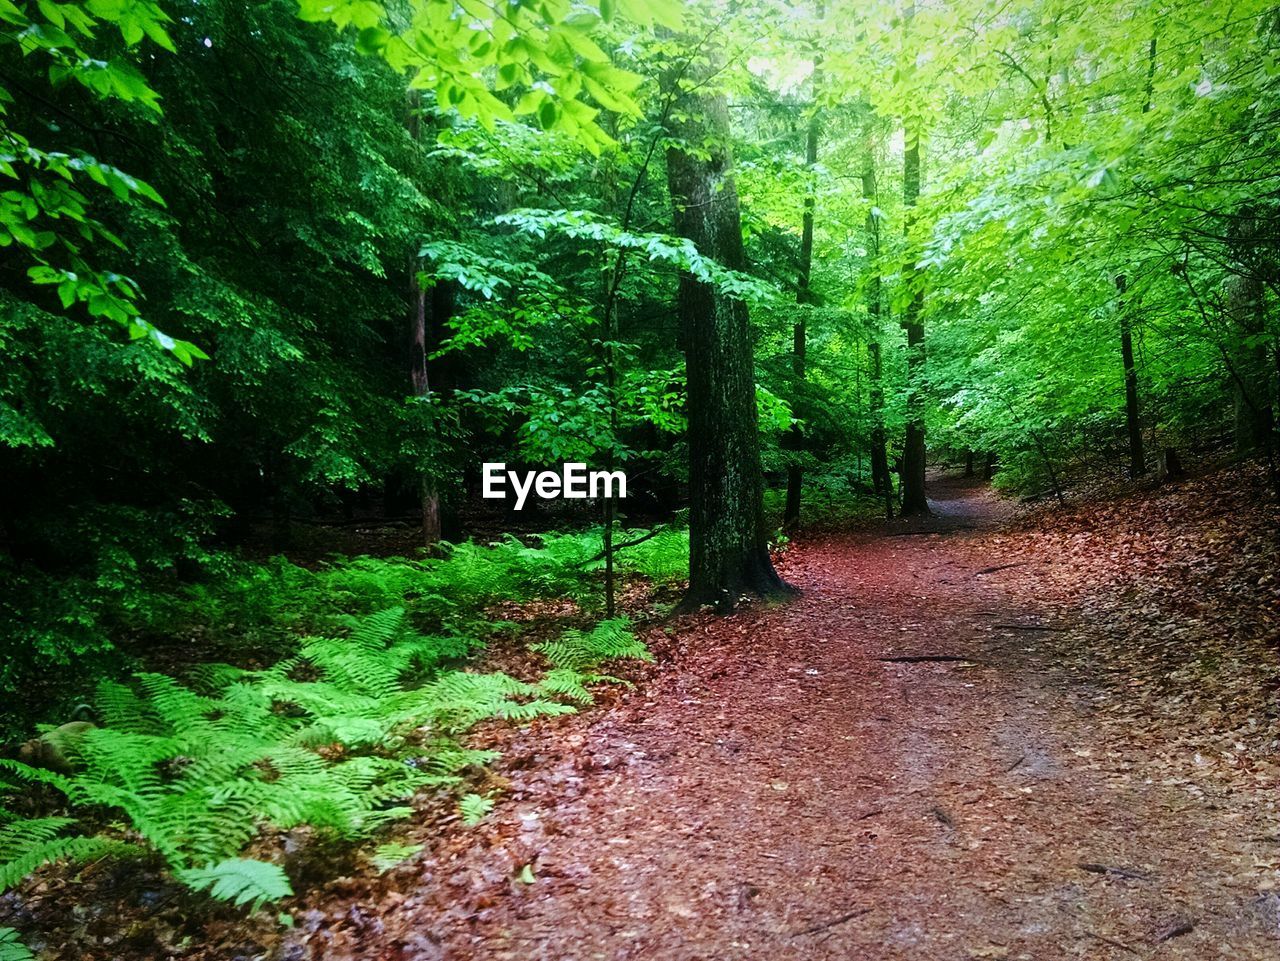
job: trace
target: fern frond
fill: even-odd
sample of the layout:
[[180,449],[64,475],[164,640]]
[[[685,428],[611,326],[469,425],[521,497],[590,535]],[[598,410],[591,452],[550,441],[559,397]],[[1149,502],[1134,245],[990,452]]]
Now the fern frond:
[[407,844],[396,842],[389,842],[378,846],[374,851],[371,857],[371,862],[379,873],[385,873],[415,856],[425,848],[423,844]]
[[158,734],[166,733],[161,720],[132,688],[111,680],[103,680],[98,686],[95,698],[95,703],[105,725],[113,729],[128,732]]
[[208,726],[207,714],[217,706],[216,700],[199,695],[167,675],[145,672],[134,674],[139,685],[146,694],[149,707],[172,732],[190,733],[198,729],[204,731]]
[[488,797],[473,793],[469,793],[459,800],[459,812],[464,824],[471,826],[478,824],[495,807],[495,801]]
[[581,704],[590,704],[594,702],[594,697],[585,684],[595,682],[597,675],[583,674],[569,668],[555,668],[548,672],[538,684],[540,690],[550,695],[568,699]]
[[582,673],[589,671],[606,660],[628,658],[652,661],[652,656],[646,647],[631,632],[629,619],[616,618],[601,622],[588,633],[574,629],[565,632],[560,638],[532,645],[532,649],[541,653],[557,668]]
[[16,930],[8,927],[0,927],[0,961],[36,961],[35,956],[20,940]]
[[18,821],[5,826],[3,844],[8,855],[0,863],[0,891],[7,890],[44,865],[61,860],[84,861],[110,855],[138,854],[142,851],[136,845],[95,836],[80,836],[62,837],[50,835],[51,822],[66,819],[35,819],[31,821]]
[[175,872],[178,879],[192,889],[207,892],[216,899],[232,902],[236,906],[250,906],[250,911],[256,911],[268,902],[291,896],[293,892],[287,874],[277,865],[257,860],[232,858],[208,866],[184,869]]

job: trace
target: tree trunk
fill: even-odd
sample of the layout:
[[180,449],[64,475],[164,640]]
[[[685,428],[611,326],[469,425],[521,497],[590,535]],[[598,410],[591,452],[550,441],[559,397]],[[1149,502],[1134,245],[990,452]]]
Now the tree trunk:
[[[923,292],[917,289],[912,295],[903,320],[907,343],[907,418],[903,454],[901,514],[905,516],[926,516],[930,514],[925,489],[925,433],[921,406],[922,372],[924,356],[924,328],[921,316],[923,305]],[[904,203],[907,209],[907,230],[911,223],[911,211],[916,204],[920,189],[920,148],[918,131],[906,130],[904,157]],[[904,268],[904,282],[912,286],[916,272],[913,256]]]
[[965,450],[965,464],[964,477],[969,478],[974,477],[974,452],[971,448]]
[[[805,164],[808,186],[803,206],[801,243],[799,257],[796,302],[802,307],[811,302],[810,286],[813,248],[815,204],[813,173],[816,164],[819,132],[818,93],[821,86],[821,57],[817,56],[814,62],[811,85],[814,100],[807,126]],[[802,503],[803,469],[794,459],[788,466],[788,482],[782,524],[784,529],[792,529],[799,523]],[[793,327],[793,369],[798,395],[806,374],[806,319],[802,309]],[[803,435],[798,426],[793,425],[788,434],[788,446],[797,453],[803,450]],[[821,19],[824,7],[819,1],[816,15]],[[797,406],[793,401],[793,413]]]
[[[431,403],[429,371],[427,357],[428,346],[427,295],[419,280],[420,260],[414,250],[410,255],[408,276],[410,345],[410,374],[413,396],[427,404]],[[441,539],[441,522],[439,497],[434,480],[424,471],[420,479],[420,498],[423,544],[430,551],[436,550]],[[408,93],[406,125],[411,139],[416,142],[421,139],[422,117],[419,92],[415,90]]]
[[[679,281],[678,316],[683,327],[686,353],[690,465],[690,583],[680,609],[689,610],[711,603],[724,612],[732,609],[743,592],[771,595],[791,590],[774,571],[768,551],[768,535],[764,515],[752,338],[747,305],[684,273]],[[676,233],[692,241],[699,251],[731,269],[742,270],[744,260],[738,199],[731,169],[728,112],[723,96],[702,95],[688,106],[687,116],[698,118],[673,124],[673,135],[700,148],[710,141],[709,157],[695,156],[674,146],[668,149],[668,175]]]
[[[882,318],[882,283],[877,262],[880,250],[879,219],[869,206],[866,218],[866,242],[868,262],[873,265],[866,289],[866,304],[871,340],[868,344],[868,357],[870,364],[870,401],[872,420],[870,457],[873,489],[876,494],[884,496],[887,518],[893,518],[893,496],[883,419],[884,397],[882,383],[882,359],[880,342]],[[863,198],[873,204],[877,197],[874,153],[869,143],[864,158],[862,177]]]
[[1243,454],[1269,448],[1273,426],[1273,412],[1270,398],[1268,365],[1265,346],[1259,337],[1265,330],[1265,289],[1261,280],[1253,276],[1235,277],[1230,283],[1227,294],[1227,311],[1236,340],[1231,364],[1233,368],[1234,436],[1236,451]]
[[[431,403],[429,371],[427,360],[427,291],[423,289],[417,278],[417,257],[410,260],[411,383],[414,397],[420,398],[422,403]],[[436,550],[441,539],[441,521],[439,496],[434,483],[425,471],[420,478],[420,493],[423,543],[428,550]]]
[[[1146,468],[1140,419],[1137,379],[1130,323],[1124,299],[1119,303],[1122,359],[1123,364],[1126,401],[1126,418],[1129,452],[1129,477],[1136,479],[1146,473]],[[1115,282],[1119,293],[1123,295],[1127,288],[1125,275],[1116,275]]]

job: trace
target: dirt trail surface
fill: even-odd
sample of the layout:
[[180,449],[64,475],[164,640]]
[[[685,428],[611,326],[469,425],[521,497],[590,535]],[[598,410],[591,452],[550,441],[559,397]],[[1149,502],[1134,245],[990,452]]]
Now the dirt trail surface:
[[[1225,721],[1177,687],[1139,706],[1143,716],[1165,709],[1157,728],[1144,728],[1125,713],[1156,684],[1112,659],[1118,633],[1162,615],[1153,609],[1129,624],[1109,623],[1105,588],[1085,591],[1067,554],[1028,551],[1042,540],[1034,531],[1006,532],[1009,510],[982,489],[946,480],[933,484],[935,520],[801,543],[780,567],[805,593],[790,603],[674,622],[650,638],[664,665],[605,712],[535,726],[508,749],[510,788],[484,826],[375,881],[334,885],[279,953],[286,958],[455,959],[943,959],[1276,958],[1280,949],[1275,766],[1259,755],[1274,748],[1274,704],[1228,691]],[[1131,591],[1120,598],[1131,609],[1142,600]]]

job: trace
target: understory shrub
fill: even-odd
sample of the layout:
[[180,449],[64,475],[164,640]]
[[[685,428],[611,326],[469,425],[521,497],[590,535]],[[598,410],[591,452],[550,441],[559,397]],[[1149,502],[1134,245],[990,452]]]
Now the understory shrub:
[[[468,654],[479,642],[453,633],[427,634],[416,629],[403,606],[349,618],[347,632],[303,639],[296,653],[263,670],[248,670],[217,662],[198,666],[185,684],[160,673],[138,672],[128,684],[104,679],[94,700],[102,722],[58,739],[63,755],[44,767],[0,759],[0,789],[10,793],[24,784],[42,784],[64,796],[68,815],[21,818],[0,806],[0,889],[10,887],[50,861],[158,854],[179,882],[216,898],[255,908],[293,893],[279,865],[240,856],[264,828],[288,829],[305,824],[334,839],[359,840],[410,811],[404,800],[423,787],[455,784],[463,768],[492,761],[496,754],[462,747],[457,736],[487,717],[519,722],[575,710],[571,702],[590,702],[588,685],[608,678],[597,670],[607,659],[650,656],[620,618],[537,645],[553,668],[541,682],[525,682],[501,673],[479,673],[445,666]],[[463,806],[467,819],[481,818],[492,804],[472,795]],[[123,824],[104,827],[104,815]]]
[[[599,606],[603,535],[599,530],[533,536],[531,544],[509,535],[490,544],[444,544],[442,557],[337,557],[313,570],[278,556],[264,563],[237,561],[224,554],[197,554],[189,544],[184,555],[202,576],[187,584],[178,581],[159,556],[131,566],[121,558],[101,559],[98,577],[56,577],[27,566],[10,570],[1,563],[0,619],[4,624],[0,645],[11,653],[0,665],[0,735],[21,736],[37,710],[60,712],[85,699],[95,682],[121,663],[120,639],[128,637],[135,668],[145,663],[148,651],[183,637],[207,659],[278,658],[293,653],[299,637],[340,631],[348,618],[400,606],[417,628],[436,634],[484,635],[483,608],[498,601],[522,602],[539,597],[570,597]],[[618,529],[614,540],[620,544],[640,541],[616,553],[617,570],[667,583],[687,576],[688,530],[664,528],[654,532]],[[52,685],[46,679],[64,679],[72,662],[81,690],[70,684]]]

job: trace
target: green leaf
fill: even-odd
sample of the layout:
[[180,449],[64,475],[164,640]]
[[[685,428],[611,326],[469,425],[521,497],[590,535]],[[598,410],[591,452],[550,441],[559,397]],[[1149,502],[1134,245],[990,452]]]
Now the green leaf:
[[251,859],[230,858],[209,866],[177,870],[175,874],[178,880],[194,890],[208,892],[214,899],[229,901],[237,906],[249,906],[251,911],[256,911],[268,902],[292,896],[293,892],[287,876],[278,865]]
[[473,826],[479,823],[495,807],[495,802],[490,798],[474,793],[469,793],[461,798],[459,802],[459,810],[463,823],[469,826]]
[[0,961],[35,961],[35,956],[19,939],[18,932],[12,928],[6,927],[0,927]]

